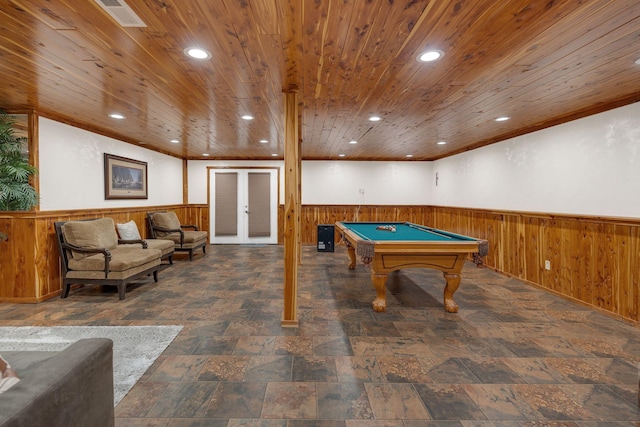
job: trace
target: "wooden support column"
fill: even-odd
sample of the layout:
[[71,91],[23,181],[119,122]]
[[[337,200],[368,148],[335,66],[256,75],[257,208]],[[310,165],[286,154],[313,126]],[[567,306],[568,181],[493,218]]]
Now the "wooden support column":
[[[299,214],[297,215],[298,221],[297,220],[298,227],[297,240],[298,246],[297,257],[299,265],[302,265],[302,223],[301,182],[302,178],[301,171],[302,169],[301,156],[302,132],[300,123],[302,122],[301,116],[298,114],[298,135],[297,139],[298,143],[298,156],[297,160],[298,168],[298,174],[297,197],[299,210]],[[297,113],[299,113],[297,108]]]
[[[39,169],[39,121],[37,111],[30,111],[28,114],[28,136],[29,164],[33,166],[37,169]],[[38,211],[40,210],[39,205],[40,185],[40,178],[39,174],[31,175],[29,182],[38,194],[38,201],[32,210]]]
[[[182,191],[183,195],[183,204],[187,206],[189,202],[188,197],[188,162],[185,158],[182,163],[183,183],[183,187]],[[209,191],[206,193],[209,194]],[[209,187],[207,184],[207,188]]]
[[299,126],[298,105],[298,91],[289,91],[284,94],[284,144],[285,148],[284,159],[285,194],[284,213],[284,302],[282,327],[298,327],[297,310],[297,279],[300,245],[300,213],[301,209],[300,190],[300,147],[298,133]]

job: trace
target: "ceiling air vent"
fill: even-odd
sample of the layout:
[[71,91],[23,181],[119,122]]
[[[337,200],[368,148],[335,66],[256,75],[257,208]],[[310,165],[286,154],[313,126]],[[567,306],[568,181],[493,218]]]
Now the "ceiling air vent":
[[101,7],[115,20],[123,27],[146,27],[146,25],[125,2],[124,0],[95,0],[97,4]]

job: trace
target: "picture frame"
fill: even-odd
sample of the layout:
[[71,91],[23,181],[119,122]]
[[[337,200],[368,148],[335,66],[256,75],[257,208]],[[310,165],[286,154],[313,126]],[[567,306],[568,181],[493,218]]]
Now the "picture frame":
[[147,176],[147,163],[142,161],[127,158],[105,153],[104,156],[104,165],[105,199],[148,199]]

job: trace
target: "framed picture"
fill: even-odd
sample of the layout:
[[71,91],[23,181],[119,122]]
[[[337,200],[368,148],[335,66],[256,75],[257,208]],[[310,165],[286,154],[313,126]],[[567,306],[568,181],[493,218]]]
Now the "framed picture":
[[147,178],[147,164],[148,163],[104,153],[104,160],[105,184],[105,199],[148,199]]

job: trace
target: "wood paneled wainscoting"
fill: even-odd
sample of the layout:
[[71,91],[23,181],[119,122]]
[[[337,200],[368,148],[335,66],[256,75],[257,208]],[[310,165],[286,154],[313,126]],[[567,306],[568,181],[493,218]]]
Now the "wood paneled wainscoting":
[[208,205],[172,205],[163,206],[67,211],[25,212],[0,212],[0,229],[9,236],[9,241],[0,242],[0,301],[30,303],[40,302],[58,296],[61,290],[61,280],[59,256],[54,227],[56,221],[76,220],[103,217],[111,217],[117,223],[123,223],[134,219],[143,238],[147,236],[146,214],[151,211],[170,210],[175,211],[183,224],[196,224],[202,230],[209,230]]
[[[640,321],[639,311],[640,293],[640,219],[609,218],[501,211],[480,210],[442,207],[431,207],[431,226],[489,240],[490,246],[486,264],[496,270],[569,298],[606,311],[614,315],[636,322]],[[549,261],[550,269],[545,270],[545,261]]]

